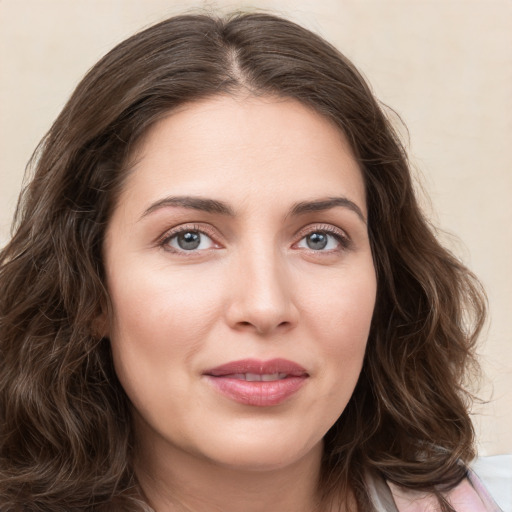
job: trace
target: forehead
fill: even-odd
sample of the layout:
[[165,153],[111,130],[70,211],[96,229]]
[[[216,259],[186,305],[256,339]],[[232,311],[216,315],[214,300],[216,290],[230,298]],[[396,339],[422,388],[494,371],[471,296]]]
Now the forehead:
[[133,154],[133,165],[120,198],[120,202],[135,195],[142,201],[154,200],[155,193],[195,194],[223,199],[246,201],[257,195],[260,201],[273,200],[278,196],[282,202],[304,200],[311,196],[344,195],[359,203],[362,212],[366,211],[364,184],[360,168],[342,131],[331,121],[296,100],[271,97],[245,97],[219,96],[183,105],[150,127]]

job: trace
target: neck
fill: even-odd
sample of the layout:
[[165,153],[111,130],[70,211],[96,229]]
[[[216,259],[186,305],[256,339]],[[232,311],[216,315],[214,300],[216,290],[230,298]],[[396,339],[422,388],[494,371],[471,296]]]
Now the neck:
[[156,512],[301,512],[326,511],[319,505],[318,488],[322,449],[320,445],[295,462],[284,467],[259,469],[249,468],[229,467],[167,445],[168,446],[140,446],[135,461],[136,472],[140,485],[150,504]]

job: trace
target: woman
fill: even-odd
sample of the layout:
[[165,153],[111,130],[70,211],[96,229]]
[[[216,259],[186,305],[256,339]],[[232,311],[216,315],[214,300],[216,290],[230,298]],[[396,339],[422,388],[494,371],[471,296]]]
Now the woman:
[[21,196],[13,239],[1,253],[1,459],[0,488],[3,510],[67,510],[243,511],[498,510],[466,468],[474,456],[473,429],[467,411],[470,395],[463,389],[468,369],[474,367],[473,347],[484,318],[484,296],[471,274],[438,243],[415,200],[404,150],[361,76],[342,55],[320,38],[293,23],[270,15],[250,14],[218,19],[202,15],[171,18],[126,40],[104,57],[83,79],[34,156],[34,178]]

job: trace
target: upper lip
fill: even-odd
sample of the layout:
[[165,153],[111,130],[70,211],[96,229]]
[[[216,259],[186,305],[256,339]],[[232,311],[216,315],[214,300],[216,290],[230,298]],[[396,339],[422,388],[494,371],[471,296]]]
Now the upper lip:
[[207,370],[203,374],[211,376],[218,377],[236,374],[256,374],[260,375],[273,374],[285,374],[288,376],[308,376],[307,372],[303,367],[296,363],[285,359],[278,358],[265,361],[254,359],[248,359],[233,361]]

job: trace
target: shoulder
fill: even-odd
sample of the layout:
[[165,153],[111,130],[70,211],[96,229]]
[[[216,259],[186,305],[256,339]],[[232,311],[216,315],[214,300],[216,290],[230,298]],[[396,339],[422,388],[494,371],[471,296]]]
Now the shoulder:
[[[469,470],[467,477],[463,480],[454,488],[444,495],[456,512],[502,512],[476,475]],[[433,495],[404,490],[390,483],[389,486],[398,512],[435,512],[439,511],[439,505],[437,499]]]
[[[370,497],[377,512],[439,512],[440,508],[438,500],[434,495],[403,489],[378,477],[367,475],[367,484]],[[467,477],[458,485],[444,495],[447,500],[456,512],[502,512],[478,478],[472,471],[468,471]]]

